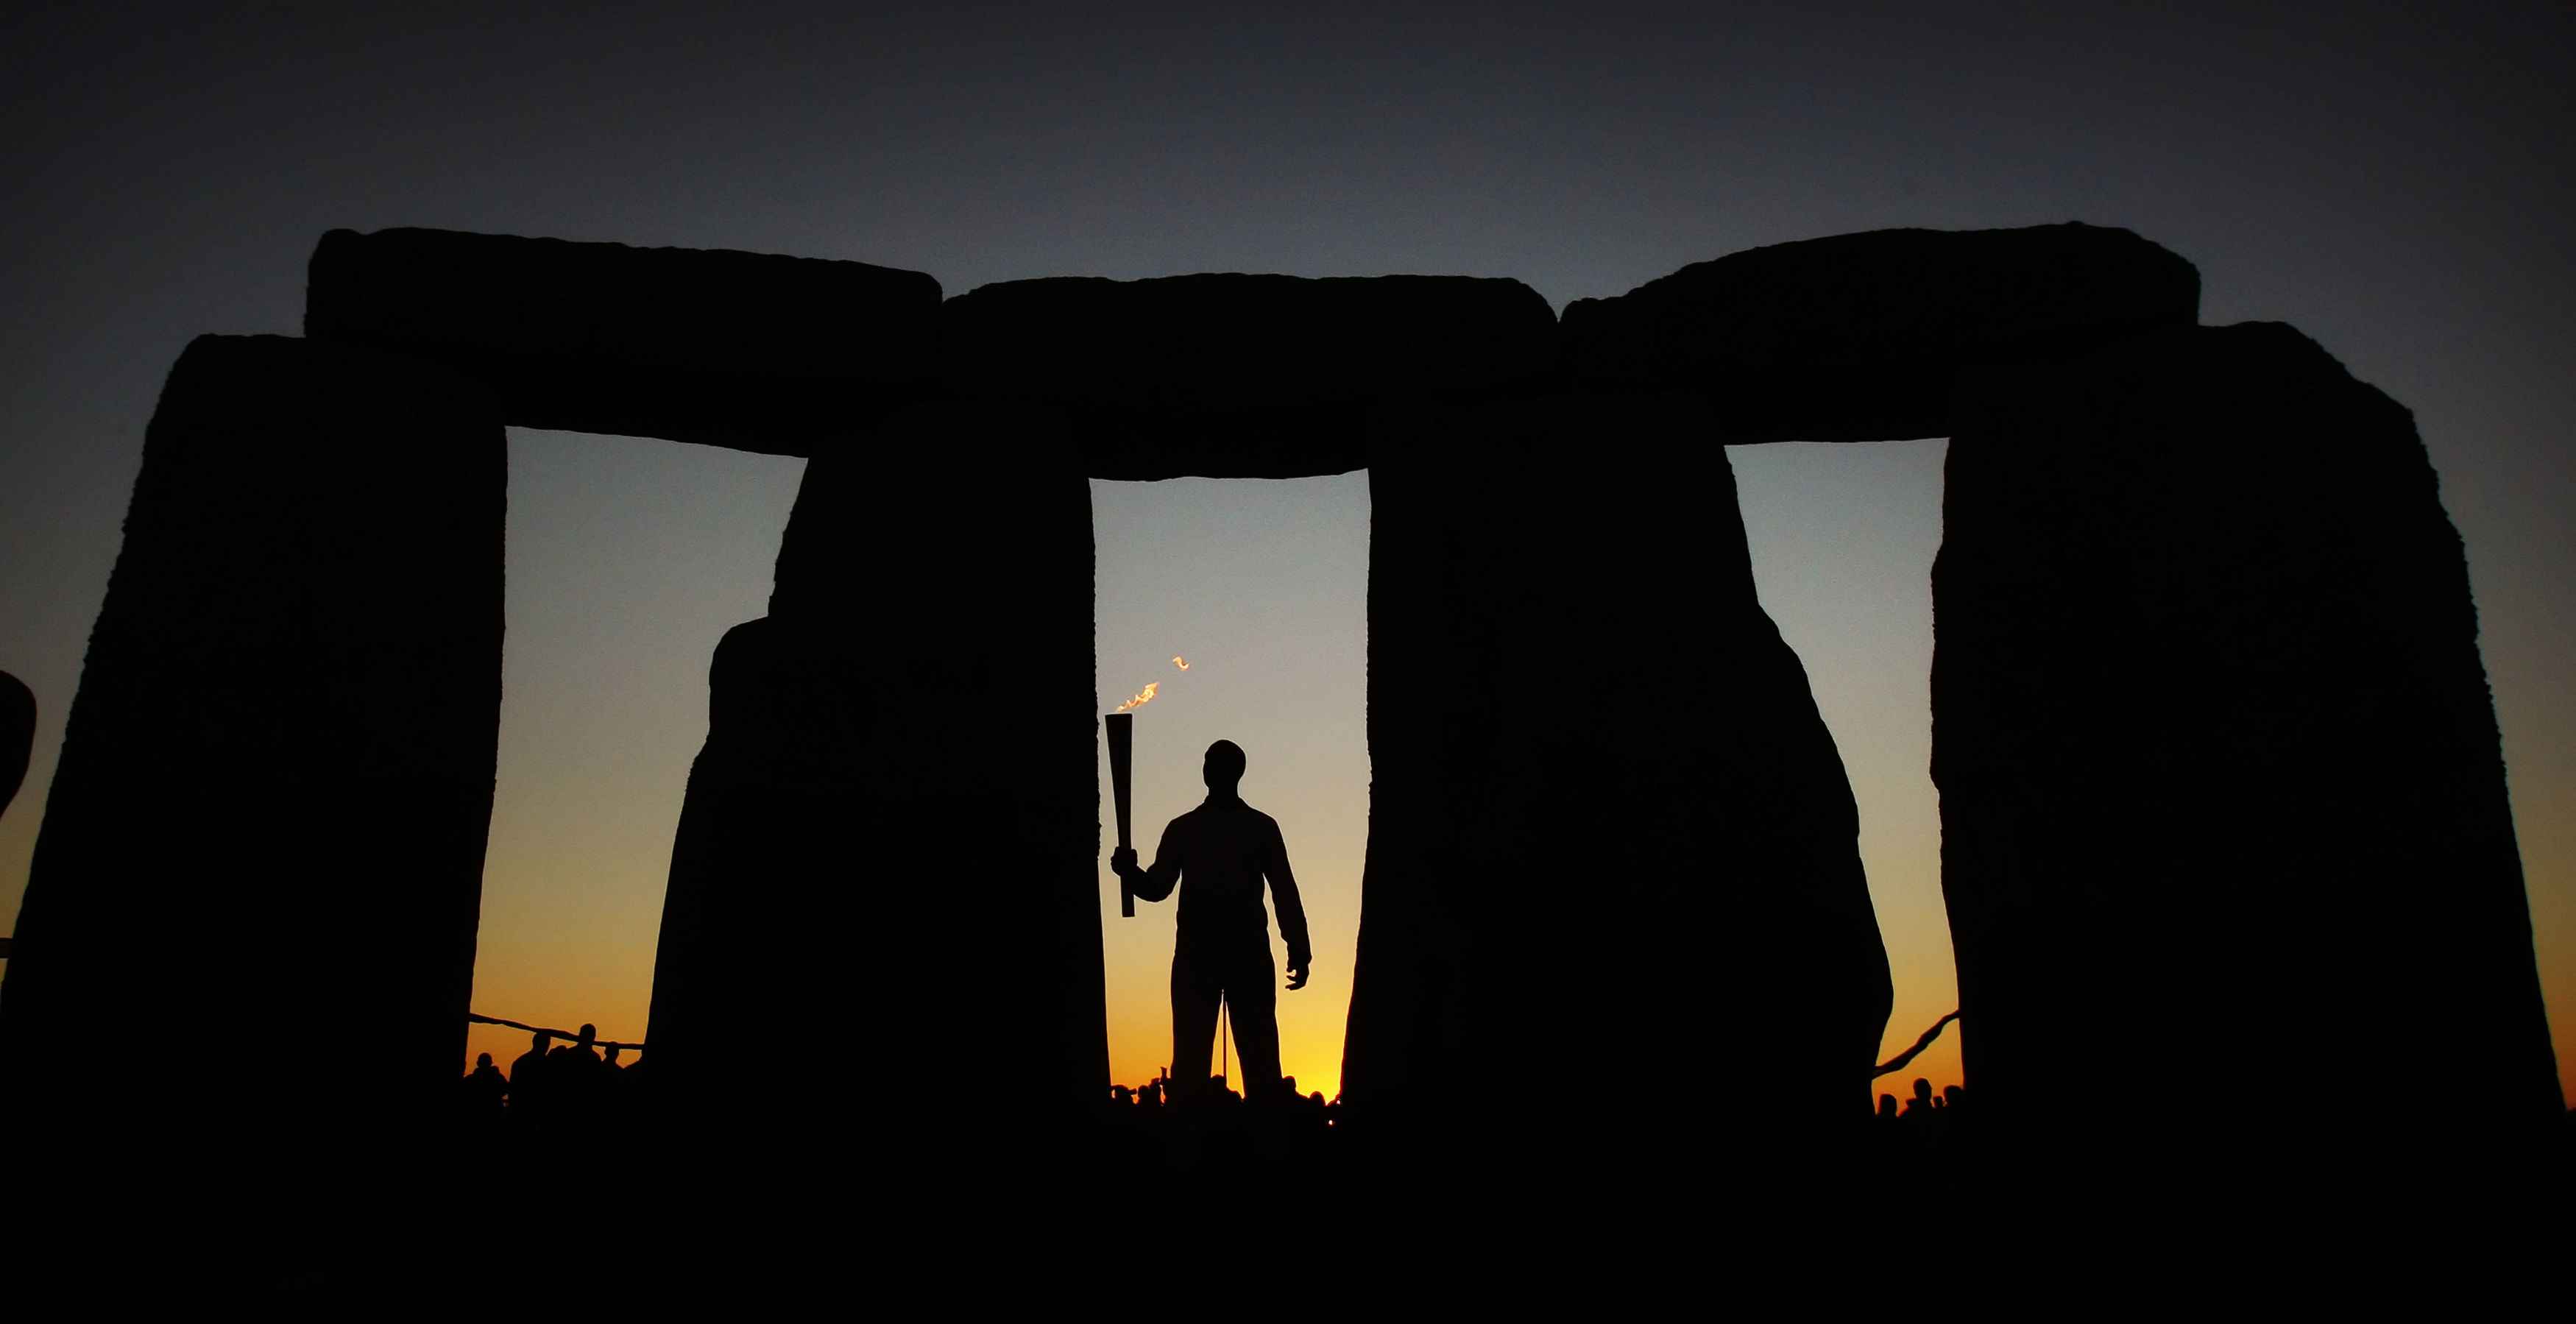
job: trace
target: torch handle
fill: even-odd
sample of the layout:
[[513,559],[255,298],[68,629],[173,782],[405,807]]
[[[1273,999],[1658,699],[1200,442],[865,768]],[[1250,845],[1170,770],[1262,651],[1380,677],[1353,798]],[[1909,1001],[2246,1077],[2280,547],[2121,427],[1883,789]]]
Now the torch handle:
[[[1115,827],[1118,846],[1121,850],[1131,849],[1130,795],[1132,760],[1132,714],[1116,713],[1105,717],[1105,733],[1110,766]],[[1123,874],[1121,880],[1121,916],[1131,918],[1135,915],[1135,897]]]

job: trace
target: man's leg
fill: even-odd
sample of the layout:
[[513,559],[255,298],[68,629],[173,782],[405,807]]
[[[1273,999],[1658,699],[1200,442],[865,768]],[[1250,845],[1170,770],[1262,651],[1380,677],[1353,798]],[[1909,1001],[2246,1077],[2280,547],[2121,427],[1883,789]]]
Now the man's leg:
[[1222,963],[1186,944],[1176,947],[1170,981],[1173,1033],[1170,1068],[1173,1085],[1184,1101],[1195,1101],[1207,1090],[1214,1039],[1223,991]]
[[1281,1075],[1278,1032],[1275,1017],[1278,976],[1267,939],[1229,952],[1224,975],[1224,996],[1229,1009],[1235,1042],[1242,1062],[1242,1091],[1246,1100],[1266,1100],[1278,1092]]

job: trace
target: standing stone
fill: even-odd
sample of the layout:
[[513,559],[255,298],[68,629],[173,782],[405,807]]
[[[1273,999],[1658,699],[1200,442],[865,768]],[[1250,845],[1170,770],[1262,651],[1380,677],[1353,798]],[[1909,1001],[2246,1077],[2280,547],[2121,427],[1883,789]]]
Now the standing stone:
[[1890,976],[1857,852],[1855,800],[1797,659],[1757,601],[1731,470],[1702,403],[1689,396],[1551,397],[1456,410],[1421,403],[1381,411],[1373,435],[1369,717],[1373,786],[1364,911],[1346,1051],[1345,1094],[1355,1122],[1396,1155],[1450,1160],[1494,1174],[1585,1170],[1602,1179],[1689,1182],[1777,1158],[1793,1169],[1815,1158],[1800,1142],[1868,1118],[1869,1072],[1891,1002]]
[[20,1117],[54,1132],[107,1137],[120,1156],[161,1146],[247,1157],[348,1155],[341,1143],[379,1137],[449,1100],[464,1048],[499,718],[507,443],[486,399],[442,370],[366,351],[283,337],[202,337],[174,366],[148,433],[124,537],[71,710],[0,1004],[0,1042]]
[[1089,492],[1053,411],[1012,405],[924,406],[896,422],[883,445],[829,452],[812,460],[784,540],[770,615],[730,631],[713,660],[710,737],[694,768],[677,836],[656,972],[648,1057],[692,1135],[791,1165],[831,1152],[880,1169],[1070,1155],[1076,1129],[1108,1088],[1096,864],[1098,835]]
[[2318,1180],[2483,1180],[2522,1168],[2563,1118],[2499,747],[2461,545],[2409,414],[2286,325],[2252,324],[2159,334],[2069,364],[1990,374],[1963,393],[1948,459],[1944,543],[1935,569],[1934,766],[1944,817],[1944,881],[1959,967],[1966,1069],[1984,1122],[2034,1164],[2132,1193],[2215,1180],[2227,1189],[2314,1190]]

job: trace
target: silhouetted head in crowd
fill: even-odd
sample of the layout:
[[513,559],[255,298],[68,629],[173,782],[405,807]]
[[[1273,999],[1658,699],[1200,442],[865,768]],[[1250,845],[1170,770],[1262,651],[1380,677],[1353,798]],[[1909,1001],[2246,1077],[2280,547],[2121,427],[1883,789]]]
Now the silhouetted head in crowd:
[[[576,1046],[581,1050],[586,1052],[592,1050],[596,1039],[595,1025],[585,1023],[579,1028]],[[1928,1082],[1918,1082],[1918,1089],[1928,1089]]]
[[1919,1106],[1929,1107],[1933,1097],[1932,1087],[1928,1079],[1918,1078],[1912,1083],[1913,1103]]
[[622,1045],[614,1044],[608,1044],[606,1048],[605,1064],[609,1066],[617,1067],[622,1049]]
[[1229,740],[1219,740],[1211,745],[1206,752],[1203,767],[1203,780],[1214,799],[1236,799],[1238,785],[1246,770],[1247,760],[1241,748]]
[[1898,1101],[1895,1095],[1882,1093],[1879,1097],[1878,1115],[1883,1118],[1893,1118],[1898,1116]]
[[490,1068],[494,1065],[491,1053],[486,1052],[478,1054],[476,1065],[478,1070]]
[[1961,1086],[1954,1084],[1942,1087],[1942,1095],[1948,1106],[1953,1108],[1957,1107],[1963,1098],[1964,1092]]
[[532,1051],[540,1055],[546,1054],[551,1044],[552,1038],[550,1033],[541,1031],[532,1034]]

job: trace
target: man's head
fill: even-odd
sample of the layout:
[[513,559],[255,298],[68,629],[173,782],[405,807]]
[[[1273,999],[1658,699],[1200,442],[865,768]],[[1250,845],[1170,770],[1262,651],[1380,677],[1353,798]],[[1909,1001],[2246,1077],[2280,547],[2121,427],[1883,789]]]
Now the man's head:
[[492,1055],[486,1052],[478,1054],[476,1065],[478,1069],[493,1067]]
[[577,1042],[578,1047],[587,1050],[591,1048],[596,1039],[596,1030],[594,1025],[586,1023],[579,1027]]
[[548,1050],[552,1037],[550,1033],[540,1031],[532,1034],[532,1051],[542,1054]]
[[1207,749],[1203,769],[1203,779],[1210,792],[1230,797],[1234,795],[1247,766],[1246,757],[1240,747],[1228,740],[1218,740]]

